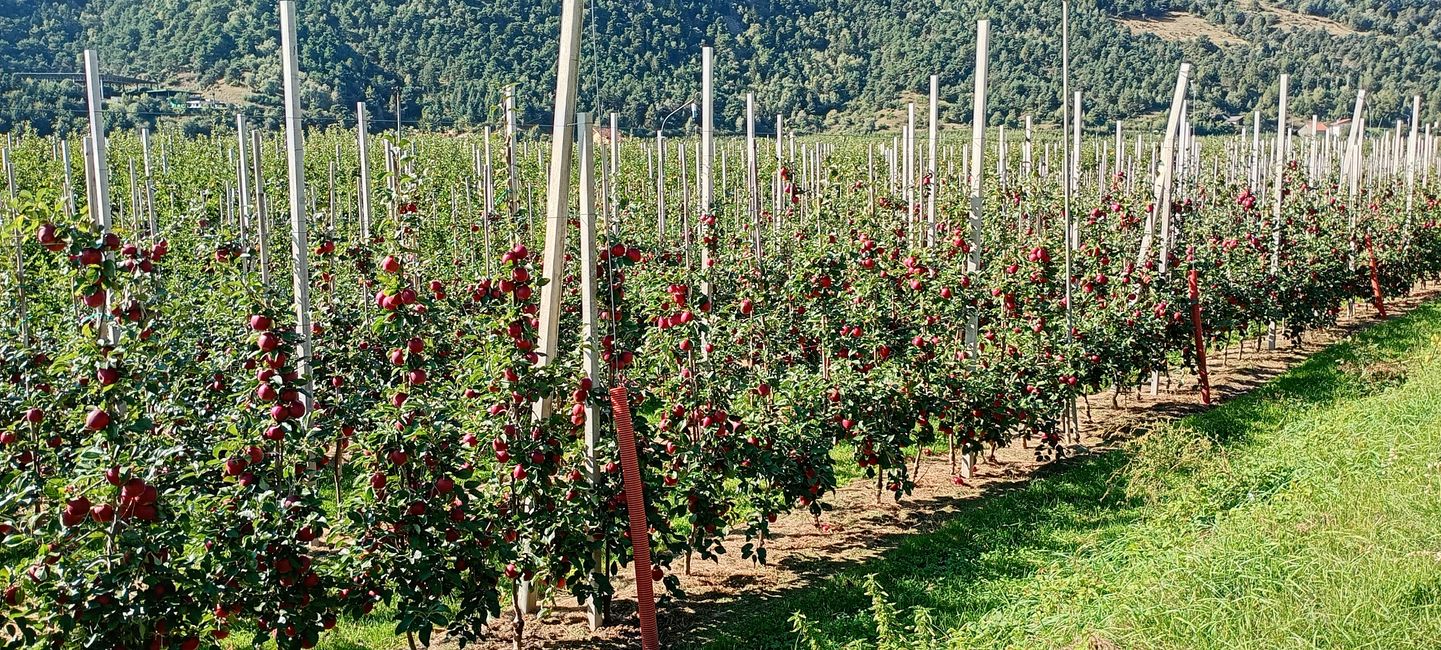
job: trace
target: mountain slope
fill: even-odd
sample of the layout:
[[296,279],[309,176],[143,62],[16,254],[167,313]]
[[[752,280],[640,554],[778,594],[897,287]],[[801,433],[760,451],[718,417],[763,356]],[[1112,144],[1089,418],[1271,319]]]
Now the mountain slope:
[[[600,112],[618,111],[625,126],[655,128],[662,117],[687,101],[698,87],[700,45],[715,44],[720,127],[739,129],[746,92],[755,92],[763,115],[783,114],[803,128],[870,129],[876,111],[895,107],[902,93],[926,91],[929,73],[941,74],[946,120],[964,122],[968,119],[975,19],[992,19],[991,121],[1015,124],[1027,113],[1052,121],[1059,110],[1059,1],[979,0],[595,0],[587,20],[582,72],[582,105]],[[1347,113],[1359,83],[1374,96],[1372,122],[1380,124],[1403,114],[1408,95],[1441,85],[1441,19],[1428,7],[1393,10],[1389,2],[1341,3],[1328,0],[1284,0],[1278,4],[1208,0],[1104,0],[1073,2],[1073,84],[1086,93],[1086,121],[1093,125],[1163,110],[1179,61],[1196,63],[1193,115],[1213,125],[1226,115],[1275,105],[1275,80],[1283,70],[1292,73],[1293,111],[1328,116]],[[306,107],[317,124],[349,121],[355,101],[368,101],[377,121],[393,122],[396,92],[401,95],[404,120],[432,127],[473,125],[495,120],[502,86],[516,84],[525,123],[548,123],[559,16],[558,0],[302,0],[302,39]],[[81,48],[99,48],[107,71],[170,81],[193,78],[202,86],[218,81],[251,88],[252,115],[274,124],[279,118],[278,21],[273,3],[236,3],[225,0],[13,0],[0,9],[0,71],[76,70]],[[49,84],[6,76],[0,80],[0,130],[28,120],[44,131],[74,123],[79,95],[70,84]],[[1181,41],[1127,28],[1117,16],[1161,15],[1168,10],[1188,11],[1236,39]],[[154,121],[164,111],[142,101],[119,100],[114,107],[117,125]],[[1318,12],[1357,32],[1347,35],[1283,18],[1281,10]],[[1441,110],[1441,96],[1432,96],[1428,108]]]

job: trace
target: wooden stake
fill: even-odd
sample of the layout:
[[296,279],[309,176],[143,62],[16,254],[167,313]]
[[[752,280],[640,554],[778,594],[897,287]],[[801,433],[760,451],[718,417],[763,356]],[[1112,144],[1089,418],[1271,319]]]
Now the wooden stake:
[[1190,63],[1182,63],[1179,70],[1166,130],[1161,147],[1161,169],[1159,174],[1153,174],[1153,210],[1148,214],[1137,261],[1138,268],[1144,265],[1149,255],[1158,212],[1162,239],[1161,268],[1166,269],[1170,243],[1170,198],[1173,162],[1175,157],[1175,140],[1180,127],[1180,115],[1186,94],[1191,68]]

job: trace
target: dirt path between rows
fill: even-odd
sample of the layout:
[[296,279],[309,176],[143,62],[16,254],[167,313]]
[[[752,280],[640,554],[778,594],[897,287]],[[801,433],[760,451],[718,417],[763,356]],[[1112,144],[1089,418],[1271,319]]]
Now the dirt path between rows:
[[[1017,445],[997,452],[995,462],[982,462],[964,487],[953,484],[948,458],[941,455],[923,457],[913,493],[898,503],[888,496],[877,502],[874,482],[862,479],[842,487],[827,499],[835,508],[823,516],[820,529],[807,513],[786,514],[770,527],[773,535],[767,542],[770,564],[761,567],[733,551],[716,562],[694,562],[691,575],[680,577],[688,598],[661,606],[658,616],[663,647],[692,644],[714,637],[725,612],[741,599],[747,603],[775,599],[852,566],[863,564],[894,547],[902,537],[935,529],[966,499],[979,498],[985,491],[1027,481],[1048,463],[1037,463],[1033,451]],[[1173,376],[1169,391],[1164,377],[1158,395],[1124,393],[1113,408],[1110,392],[1089,396],[1090,418],[1081,404],[1081,442],[1069,446],[1072,456],[1115,450],[1114,440],[1148,424],[1204,410],[1194,375]],[[1312,353],[1380,320],[1372,308],[1357,304],[1354,316],[1343,316],[1335,327],[1307,334],[1299,349],[1279,340],[1276,351],[1256,351],[1256,341],[1247,341],[1245,354],[1239,359],[1234,345],[1225,356],[1215,350],[1209,354],[1213,403],[1220,403],[1249,392],[1305,360]],[[557,603],[544,620],[527,619],[525,648],[627,650],[641,647],[630,566],[617,580],[617,596],[611,611],[613,623],[593,633],[586,624],[585,610],[570,599]],[[1441,294],[1441,288],[1430,287],[1387,304],[1391,316],[1406,313]],[[478,647],[493,650],[514,648],[508,610],[494,628],[494,636]],[[737,536],[726,540],[727,548],[739,549],[744,539]]]

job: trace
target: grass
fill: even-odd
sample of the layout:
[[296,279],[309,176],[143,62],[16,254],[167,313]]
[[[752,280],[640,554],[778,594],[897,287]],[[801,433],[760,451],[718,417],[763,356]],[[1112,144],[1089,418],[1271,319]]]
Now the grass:
[[[392,620],[393,610],[381,604],[365,619],[342,619],[335,629],[321,635],[317,650],[399,650],[407,647],[406,637],[396,634]],[[237,650],[254,647],[266,650],[273,650],[277,645],[271,640],[260,646],[252,646],[253,630],[237,629],[220,646],[226,650]]]
[[712,649],[795,648],[789,617],[799,611],[822,637],[841,643],[859,639],[868,648],[877,638],[865,578],[873,573],[899,608],[925,608],[955,648],[1434,648],[1441,644],[1441,317],[1441,305],[1431,304],[1319,352],[1299,367],[1248,395],[1210,411],[1161,427],[1121,451],[1071,460],[1020,487],[1001,489],[973,501],[935,532],[910,536],[878,560],[841,570],[820,582],[764,601],[746,601],[725,612],[708,639],[691,639],[686,647]]

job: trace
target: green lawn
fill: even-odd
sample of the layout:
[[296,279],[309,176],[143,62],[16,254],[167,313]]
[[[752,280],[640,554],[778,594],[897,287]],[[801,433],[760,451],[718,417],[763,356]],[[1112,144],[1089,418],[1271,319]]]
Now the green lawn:
[[[689,639],[690,647],[749,649],[798,647],[789,617],[799,611],[817,633],[817,647],[854,641],[871,648],[878,638],[865,578],[873,573],[899,609],[927,608],[933,626],[950,646],[966,648],[1441,648],[1441,315],[1441,305],[1432,304],[1322,351],[1301,366],[1243,398],[1159,429],[1121,451],[1069,461],[1021,487],[997,491],[974,501],[938,531],[911,537],[883,557],[774,599],[745,602],[724,613],[708,639]],[[887,646],[914,647],[914,640]]]

